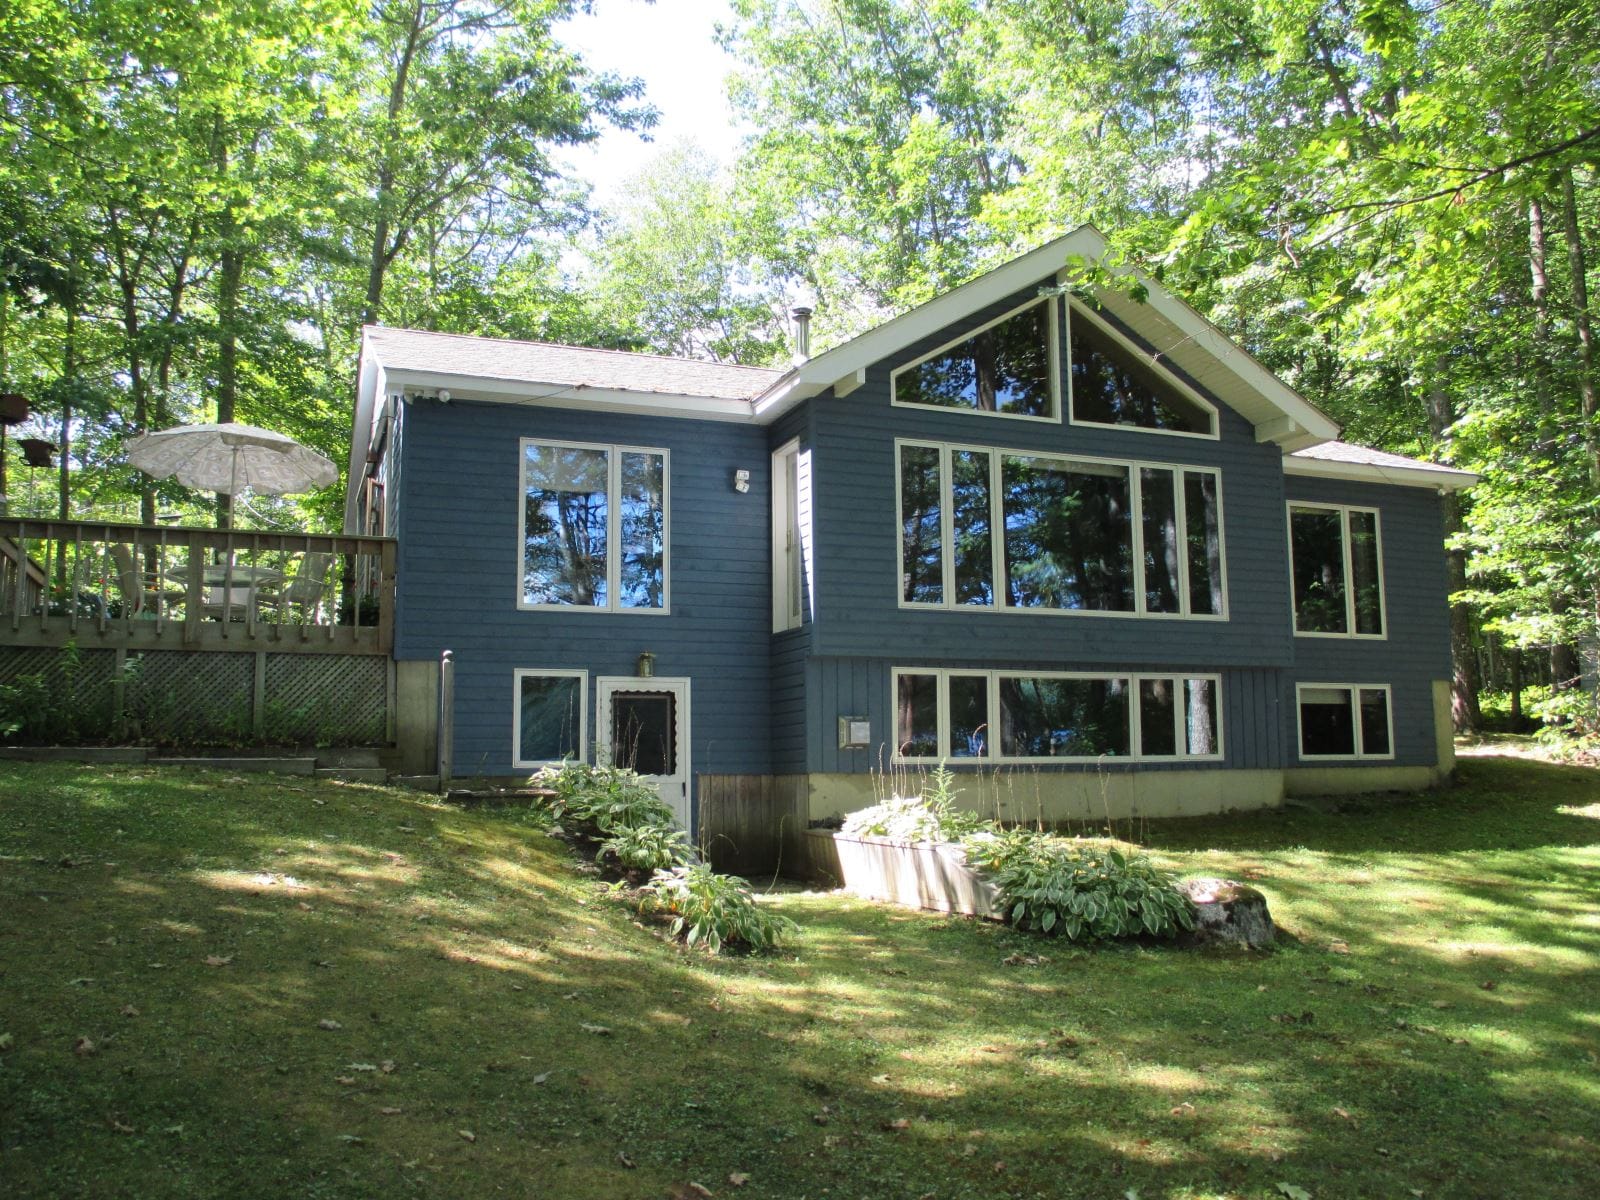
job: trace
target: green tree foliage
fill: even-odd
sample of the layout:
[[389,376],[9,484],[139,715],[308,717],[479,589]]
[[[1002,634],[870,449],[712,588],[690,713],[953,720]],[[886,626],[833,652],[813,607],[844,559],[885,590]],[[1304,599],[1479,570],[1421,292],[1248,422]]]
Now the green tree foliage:
[[607,323],[638,349],[756,366],[775,362],[787,348],[782,316],[786,306],[781,287],[750,264],[726,182],[719,178],[715,162],[690,143],[667,149],[624,187],[627,198],[603,218],[594,255],[593,300]]
[[[562,297],[557,245],[583,218],[582,194],[552,166],[552,148],[593,138],[601,122],[645,123],[635,84],[590,72],[554,38],[554,25],[576,8],[569,0],[385,0],[247,0],[218,7],[177,0],[121,0],[77,6],[24,0],[0,13],[0,197],[0,384],[30,396],[37,414],[25,431],[65,444],[58,511],[152,519],[156,511],[194,498],[120,467],[123,440],[144,430],[189,420],[236,419],[271,424],[341,460],[349,433],[351,380],[362,319],[517,335],[588,332],[587,309]],[[258,515],[289,524],[333,525],[342,506],[337,490],[294,502],[254,502]],[[42,513],[49,499],[30,476],[25,509]]]

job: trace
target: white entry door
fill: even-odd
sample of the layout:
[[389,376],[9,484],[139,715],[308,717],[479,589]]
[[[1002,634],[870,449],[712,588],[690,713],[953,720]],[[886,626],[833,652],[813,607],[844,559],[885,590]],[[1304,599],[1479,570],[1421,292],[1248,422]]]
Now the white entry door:
[[616,766],[631,768],[657,787],[662,799],[670,806],[679,825],[687,832],[690,818],[690,680],[681,678],[596,677],[598,738],[599,753]]

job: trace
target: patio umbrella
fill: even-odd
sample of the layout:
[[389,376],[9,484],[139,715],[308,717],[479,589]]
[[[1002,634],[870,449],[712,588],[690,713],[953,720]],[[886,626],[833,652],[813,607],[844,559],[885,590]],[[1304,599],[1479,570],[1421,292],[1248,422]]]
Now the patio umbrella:
[[233,496],[247,490],[257,494],[278,496],[303,492],[332,484],[338,477],[337,467],[328,459],[285,435],[240,423],[178,426],[139,436],[127,445],[127,462],[157,478],[170,476],[188,487]]

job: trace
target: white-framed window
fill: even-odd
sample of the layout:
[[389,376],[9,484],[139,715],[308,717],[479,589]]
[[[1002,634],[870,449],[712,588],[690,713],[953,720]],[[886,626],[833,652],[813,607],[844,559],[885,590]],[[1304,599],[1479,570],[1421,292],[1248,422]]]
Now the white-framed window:
[[1213,674],[1123,674],[898,667],[891,670],[896,762],[971,761],[995,763],[1194,760],[1220,761],[1223,756],[1220,676]]
[[534,768],[567,760],[586,761],[588,745],[588,674],[585,670],[562,669],[515,669],[514,676],[513,714],[513,765],[519,768]]
[[1068,424],[1105,426],[1184,437],[1219,438],[1217,407],[1078,299],[1068,304]]
[[1306,760],[1392,759],[1394,755],[1391,687],[1384,684],[1301,683],[1296,688],[1299,759]]
[[798,628],[804,621],[808,581],[811,577],[811,453],[794,440],[774,452],[771,461],[772,564],[772,631],[777,632]]
[[896,439],[898,604],[905,608],[960,609],[982,607],[1015,612],[1057,612],[1224,620],[1227,616],[1221,477],[1216,469],[1159,463],[1134,462]]
[[518,608],[540,610],[666,613],[669,605],[669,453],[664,449],[522,438]]
[[1377,509],[1299,501],[1288,502],[1289,541],[1294,628],[1297,635],[1311,637],[1384,638],[1386,633],[1380,522]]
[[1017,419],[1058,421],[1060,411],[1056,305],[1053,297],[1034,299],[891,372],[891,403],[897,406],[938,407]]

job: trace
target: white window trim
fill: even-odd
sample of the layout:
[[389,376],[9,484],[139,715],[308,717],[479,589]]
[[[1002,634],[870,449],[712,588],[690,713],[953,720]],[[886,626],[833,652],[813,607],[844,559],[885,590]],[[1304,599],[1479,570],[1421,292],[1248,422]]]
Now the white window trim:
[[[810,483],[810,451],[802,451],[797,437],[784,444],[771,455],[770,479],[771,483],[772,632],[777,633],[802,628],[807,618],[811,548],[808,499]],[[790,469],[793,473],[793,487],[791,491]]]
[[[1379,641],[1386,641],[1388,636],[1387,595],[1383,548],[1382,519],[1380,510],[1371,506],[1349,505],[1290,499],[1286,503],[1286,521],[1291,629],[1297,638]],[[1294,573],[1293,519],[1296,508],[1339,512],[1342,559],[1345,585],[1346,633],[1302,631],[1298,628],[1298,614]],[[1379,615],[1382,632],[1375,634],[1356,632],[1355,592],[1352,583],[1353,573],[1352,539],[1350,533],[1350,516],[1352,512],[1370,513],[1373,517],[1379,588]]]
[[580,669],[554,668],[518,668],[513,671],[512,703],[513,707],[513,733],[512,762],[514,767],[535,769],[549,765],[558,765],[562,760],[526,760],[521,757],[521,682],[526,677],[544,678],[549,677],[575,678],[579,679],[579,720],[578,755],[576,761],[587,762],[589,741],[588,736],[588,671]]
[[[669,615],[671,608],[670,562],[671,530],[671,457],[666,448],[527,437],[519,440],[517,500],[519,511],[516,557],[516,607],[521,611],[572,613],[602,613],[659,616]],[[525,601],[524,583],[526,568],[526,451],[529,446],[602,451],[607,454],[607,605],[531,604]],[[625,453],[660,455],[662,459],[663,553],[662,605],[658,608],[629,607],[620,604],[621,547],[620,524],[621,456]]]
[[[1089,428],[1136,432],[1140,434],[1216,441],[1220,439],[1220,414],[1217,407],[1143,348],[1139,346],[1106,320],[1075,299],[1069,298],[1067,310],[1068,326],[1062,342],[1068,357],[1067,384],[1067,424]],[[1127,423],[1100,422],[1077,418],[1073,404],[1072,375],[1070,368],[1071,344],[1070,322],[1078,316],[1086,318],[1099,330],[1116,342],[1160,377],[1164,382],[1210,414],[1212,431],[1206,433],[1158,429]]]
[[[1229,620],[1228,562],[1222,472],[1219,468],[1183,463],[1122,459],[933,441],[917,438],[895,438],[895,475],[896,553],[892,571],[898,608],[915,611],[952,611],[1216,622]],[[1128,471],[1133,527],[1133,558],[1136,574],[1133,610],[1075,609],[1012,605],[1004,585],[1004,512],[996,513],[996,504],[1003,504],[1002,473],[1004,457],[1069,464],[1122,467]],[[902,451],[906,446],[939,451],[942,599],[938,602],[906,601],[902,569],[905,551],[902,476]],[[986,605],[958,603],[954,597],[953,455],[962,451],[990,454],[991,587],[997,603]],[[1174,475],[1179,557],[1179,612],[1149,612],[1144,586],[1144,528],[1142,492],[1138,473],[1144,469],[1165,470]],[[1218,614],[1187,612],[1191,605],[1185,472],[1210,474],[1216,482],[1221,604]]]
[[[890,375],[890,406],[926,412],[930,411],[1023,421],[1060,423],[1062,410],[1059,321],[1055,297],[1042,297],[1027,301],[985,323],[965,332],[917,358],[894,369]],[[1050,412],[1039,416],[1022,413],[992,412],[974,408],[931,405],[897,400],[897,381],[899,376],[937,357],[1017,315],[1041,304],[1046,306],[1047,348],[1047,363]]]
[[[943,762],[950,765],[973,764],[1027,764],[1168,763],[1218,763],[1226,758],[1222,675],[1210,672],[1112,672],[1003,669],[941,668],[910,666],[890,666],[889,726],[891,731],[891,763],[909,765]],[[987,682],[987,701],[991,724],[999,720],[1001,678],[1123,680],[1128,684],[1130,749],[1142,746],[1142,723],[1139,700],[1140,683],[1147,680],[1167,680],[1179,685],[1190,679],[1210,680],[1216,687],[1216,752],[1208,755],[1147,755],[1143,754],[1082,756],[1006,756],[999,753],[998,735],[989,737],[987,755],[955,757],[951,754],[951,732],[947,721],[950,677],[984,677]],[[900,753],[897,700],[899,678],[905,674],[936,677],[937,756],[905,756]],[[1186,710],[1187,689],[1179,688],[1184,702],[1174,706],[1175,746],[1187,746]]]
[[[1296,756],[1299,761],[1314,762],[1390,761],[1395,758],[1394,712],[1391,685],[1376,683],[1348,683],[1302,682],[1296,684]],[[1352,713],[1355,754],[1311,755],[1303,752],[1303,693],[1310,689],[1327,690],[1342,690],[1348,692]],[[1383,754],[1369,754],[1364,751],[1359,708],[1359,691],[1382,691],[1385,696],[1389,751]]]

